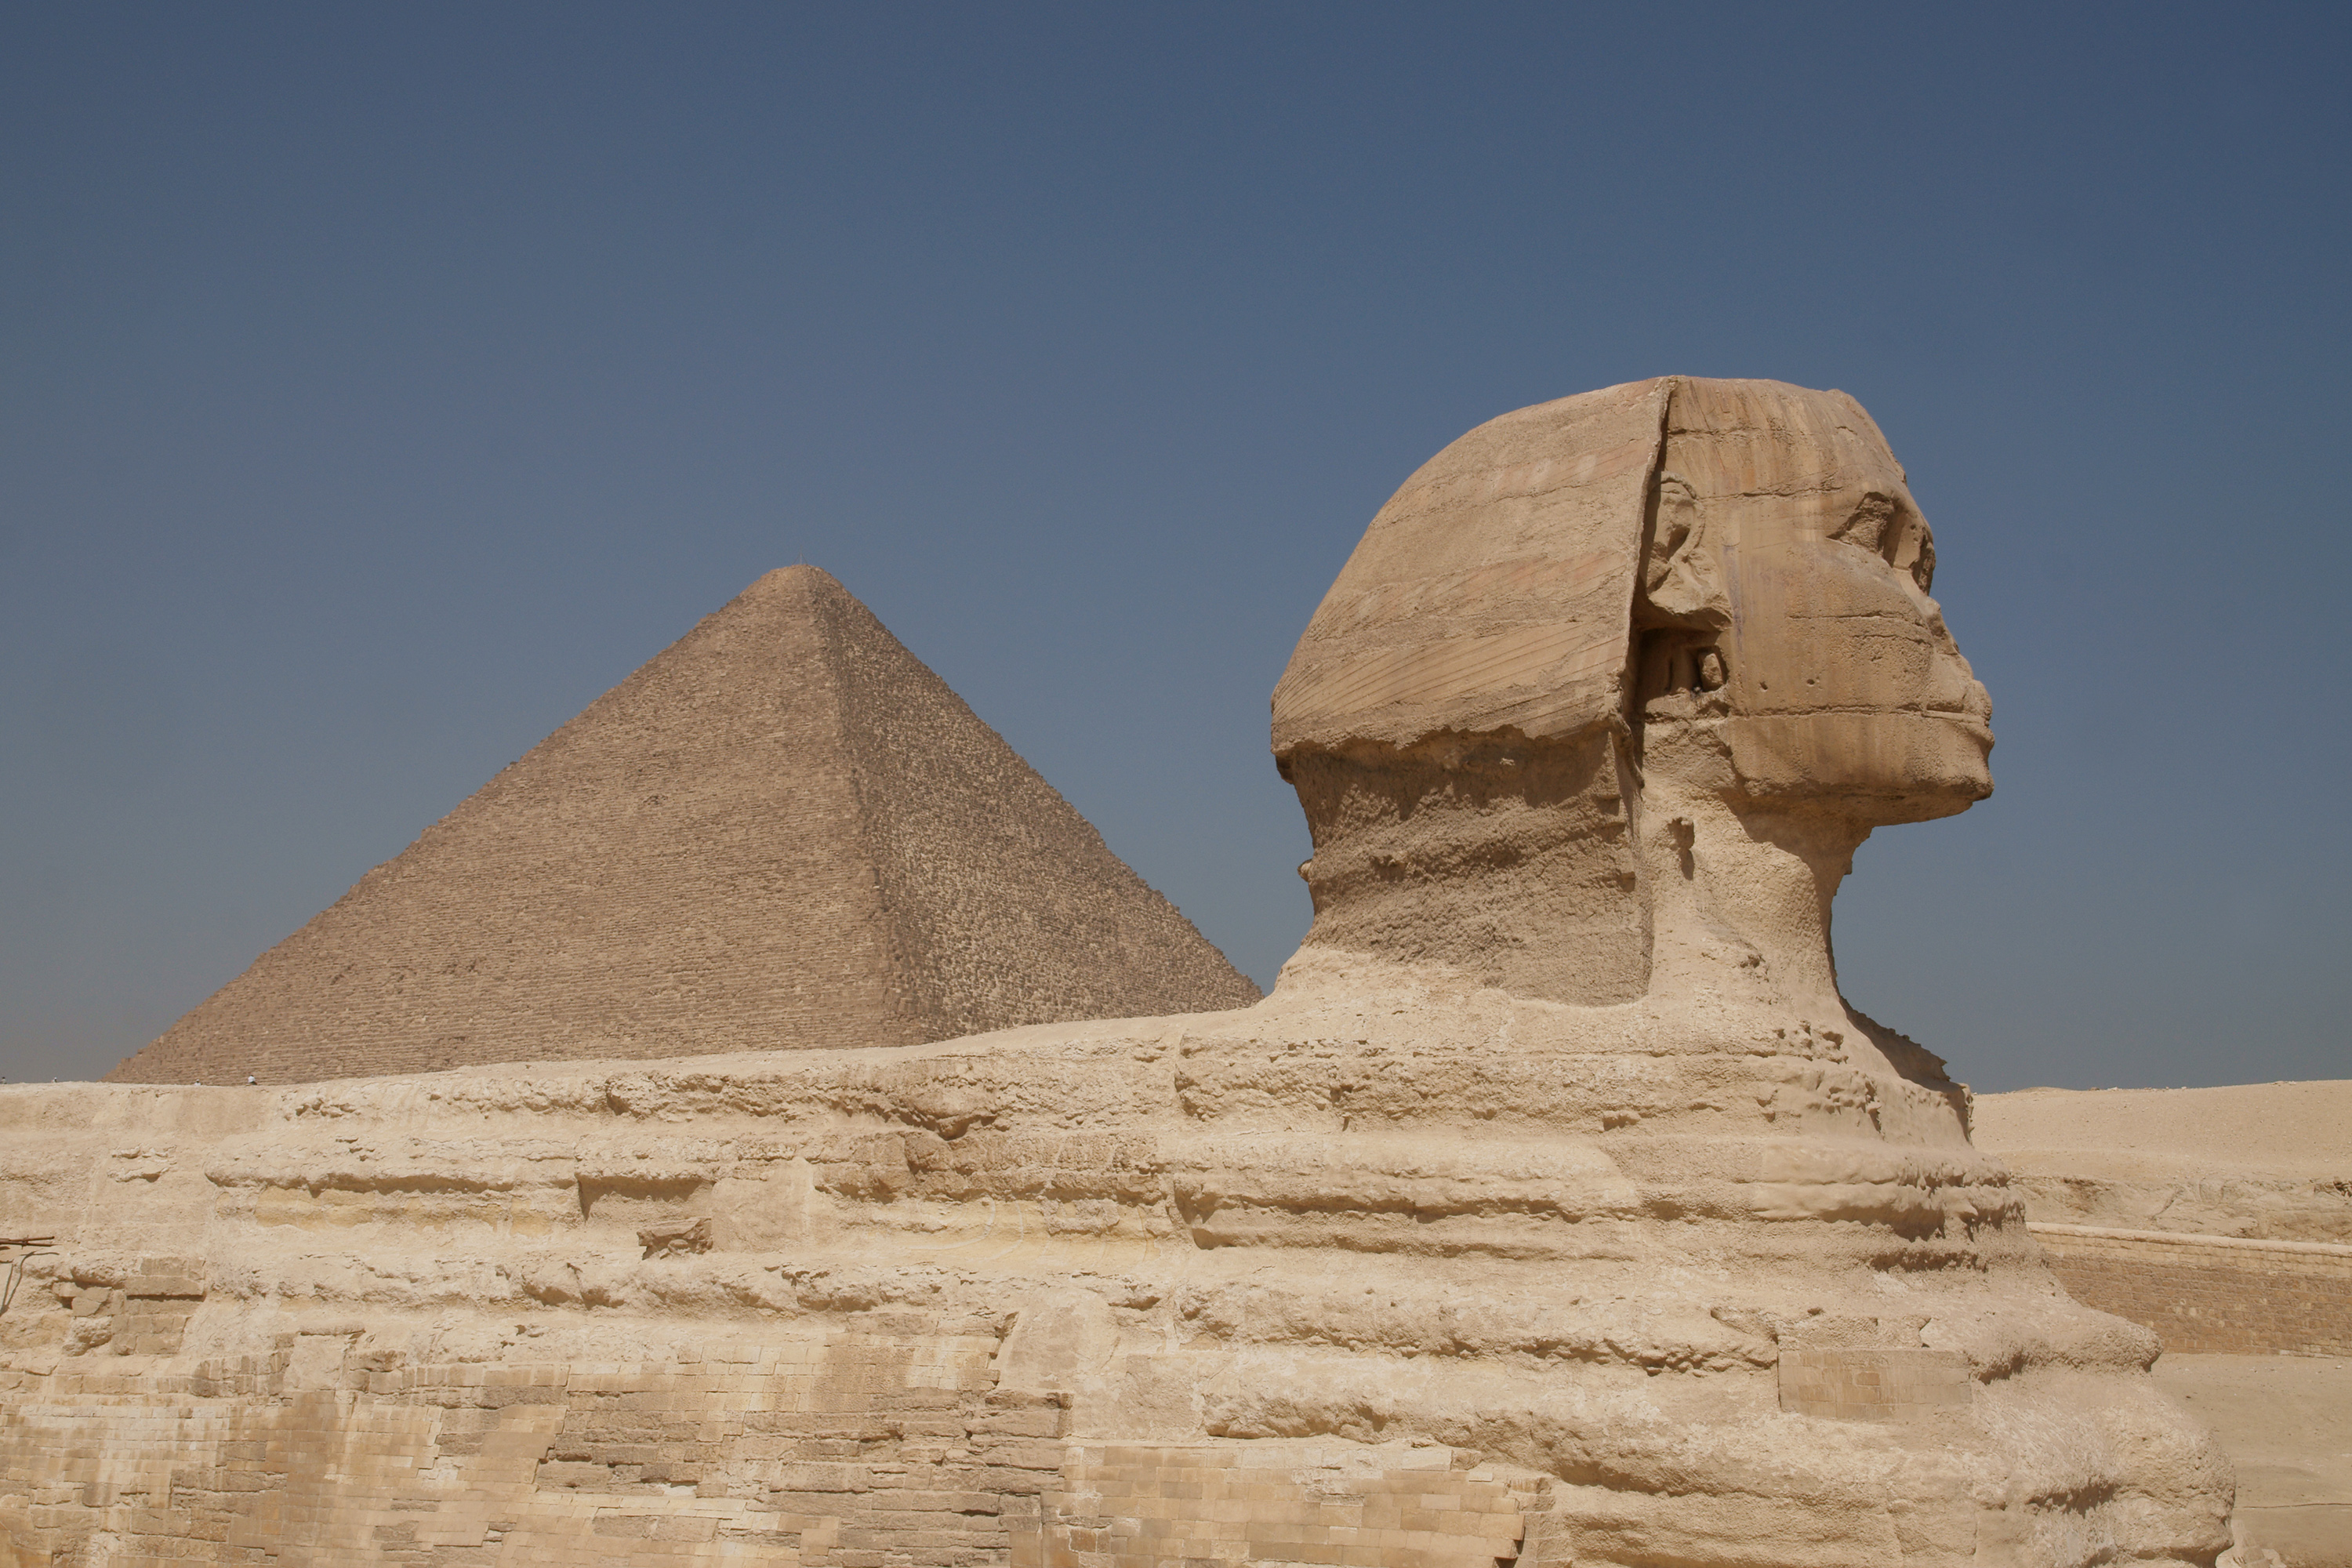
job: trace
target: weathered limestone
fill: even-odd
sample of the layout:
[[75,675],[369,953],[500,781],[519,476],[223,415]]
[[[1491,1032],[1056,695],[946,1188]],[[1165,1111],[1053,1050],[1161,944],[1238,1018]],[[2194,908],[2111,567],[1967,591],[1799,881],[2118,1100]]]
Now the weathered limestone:
[[[1969,1563],[1995,1544],[2021,1563],[2085,1563],[2111,1546],[2194,1562],[2219,1549],[2227,1472],[2141,1374],[2155,1348],[2145,1331],[2071,1305],[2048,1284],[1996,1164],[1921,1134],[1946,1102],[1886,1083],[1759,1010],[1589,1012],[1465,988],[1374,989],[1350,981],[1244,1011],[1130,1024],[1053,1026],[936,1047],[363,1079],[300,1089],[11,1089],[0,1093],[11,1210],[60,1237],[0,1325],[11,1384],[0,1434],[0,1523],[37,1556],[104,1532],[169,1561],[205,1561],[179,1541],[217,1541],[224,1562],[343,1543],[350,1561],[419,1540],[504,1561],[582,1561],[621,1531],[781,1563],[864,1563],[863,1552],[1000,1552],[1158,1510],[1173,1531],[1233,1542],[1260,1514],[1192,1508],[1202,1465],[1302,1463],[1260,1443],[1404,1444],[1406,1462],[1477,1465],[1520,1495],[1504,1522],[1576,1563]],[[206,1290],[174,1336],[104,1293],[167,1271]],[[1120,1447],[1139,1503],[1091,1512],[1084,1445]],[[707,1220],[710,1250],[646,1255],[648,1230]],[[1286,1560],[1333,1561],[1357,1536],[1322,1533]]]
[[[0,1196],[58,1241],[1,1325],[0,1527],[23,1556],[104,1548],[167,1562],[583,1563],[614,1552],[673,1562],[1111,1568],[1202,1560],[1379,1565],[1800,1568],[2211,1563],[2229,1542],[2230,1472],[2206,1433],[2150,1384],[2151,1334],[2067,1300],[2042,1263],[2005,1169],[1969,1143],[1966,1095],[1930,1054],[1844,1007],[1830,963],[1828,902],[1869,828],[1957,810],[1987,791],[1985,704],[1927,597],[1928,538],[1882,439],[1850,399],[1773,384],[1666,379],[1508,415],[1433,459],[1374,522],[1276,691],[1275,746],[1314,828],[1316,928],[1271,997],[1236,1011],[1035,1026],[937,1044],[389,1077],[279,1089],[0,1089]],[[175,1329],[126,1284],[170,1278],[205,1290]]]
[[716,1051],[916,1043],[1038,1021],[1243,1005],[1259,994],[1181,914],[1110,853],[1094,829],[825,572],[802,565],[770,573],[513,764],[396,857],[108,1076],[131,1082],[287,1082],[498,1061],[660,1057]]

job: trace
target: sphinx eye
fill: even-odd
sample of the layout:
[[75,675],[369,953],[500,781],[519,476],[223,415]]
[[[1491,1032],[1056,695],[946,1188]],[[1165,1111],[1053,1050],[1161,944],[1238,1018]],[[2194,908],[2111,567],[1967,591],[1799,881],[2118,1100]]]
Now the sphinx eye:
[[1931,534],[1924,520],[1891,497],[1876,492],[1867,493],[1832,537],[1880,555],[1888,564],[1909,574],[1923,593],[1930,591],[1936,559]]
[[1897,510],[1892,498],[1874,491],[1864,495],[1845,521],[1834,532],[1832,537],[1878,554],[1884,552],[1885,539]]

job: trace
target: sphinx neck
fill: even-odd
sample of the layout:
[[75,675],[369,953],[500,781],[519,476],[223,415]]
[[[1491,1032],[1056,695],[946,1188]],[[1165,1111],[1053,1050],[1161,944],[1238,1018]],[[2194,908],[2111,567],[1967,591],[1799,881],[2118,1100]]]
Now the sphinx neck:
[[1315,842],[1314,856],[1303,868],[1317,910],[1306,945],[1389,963],[1436,967],[1517,995],[1582,1005],[1612,1005],[1640,999],[1648,985],[1649,941],[1638,889],[1642,865],[1630,831],[1633,773],[1620,734],[1597,728],[1572,737],[1531,741],[1513,733],[1439,736],[1401,749],[1362,744],[1341,752],[1297,750],[1283,759],[1284,771],[1297,790]]
[[1841,816],[1801,809],[1764,810],[1728,803],[1723,794],[1654,774],[1644,784],[1641,838],[1653,899],[1652,995],[1703,993],[1786,1007],[1809,1019],[1830,1021],[1846,1015],[1836,980],[1830,915],[1835,893],[1868,829]]

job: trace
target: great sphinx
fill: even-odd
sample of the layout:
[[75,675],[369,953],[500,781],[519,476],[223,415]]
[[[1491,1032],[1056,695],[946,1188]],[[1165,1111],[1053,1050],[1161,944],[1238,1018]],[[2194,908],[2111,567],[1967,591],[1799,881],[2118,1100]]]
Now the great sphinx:
[[[2152,1335],[2069,1300],[2042,1265],[2004,1170],[1969,1145],[1967,1094],[1933,1055],[1843,1002],[1830,955],[1830,900],[1868,831],[1957,812],[1989,793],[1990,706],[1931,599],[1934,542],[1885,439],[1853,398],[1765,382],[1673,378],[1619,386],[1505,415],[1448,446],[1381,509],[1307,629],[1274,697],[1273,749],[1311,825],[1314,925],[1272,995],[1233,1011],[1029,1026],[932,1044],[448,1072],[274,1089],[0,1090],[12,1194],[60,1237],[41,1316],[0,1321],[16,1402],[0,1418],[0,1524],[28,1555],[107,1536],[168,1562],[299,1550],[453,1550],[465,1562],[591,1562],[624,1536],[682,1561],[1095,1568],[1213,1560],[1409,1568],[2210,1565],[2229,1543],[2230,1472],[2202,1429],[2151,1386]],[[103,1408],[72,1404],[104,1341],[81,1323],[107,1310],[173,1321],[111,1373]],[[201,1514],[226,1546],[175,1549],[170,1531]],[[108,1474],[58,1457],[109,1444]]]

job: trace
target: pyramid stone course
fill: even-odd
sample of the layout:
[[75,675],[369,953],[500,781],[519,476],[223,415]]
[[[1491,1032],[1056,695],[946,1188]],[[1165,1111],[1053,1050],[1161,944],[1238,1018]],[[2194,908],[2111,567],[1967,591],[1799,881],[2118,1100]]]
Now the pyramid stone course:
[[772,572],[593,703],[109,1077],[132,1082],[304,1081],[506,1061],[658,1057],[740,1050],[915,1044],[1035,1022],[1246,1005],[1259,994],[1188,921],[1109,851],[1096,830],[830,574],[803,565]]

